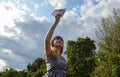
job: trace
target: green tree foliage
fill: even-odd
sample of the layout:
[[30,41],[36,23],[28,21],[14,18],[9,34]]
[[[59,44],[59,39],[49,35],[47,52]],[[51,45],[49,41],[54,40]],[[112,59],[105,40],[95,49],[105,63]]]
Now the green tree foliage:
[[95,63],[94,59],[95,51],[96,48],[94,44],[94,41],[92,40],[88,37],[84,38],[78,38],[77,41],[67,41],[67,50],[65,52],[66,56],[67,54],[67,59],[69,67],[68,72],[69,72],[69,76],[72,77],[90,77],[90,75],[94,69]]
[[0,71],[0,77],[4,76],[3,75],[2,71],[1,73]]
[[45,60],[41,58],[39,58],[35,59],[35,61],[31,64],[30,62],[27,66],[28,72],[28,77],[42,77],[42,75],[46,72],[45,61]]
[[4,70],[6,71],[0,72],[0,77],[27,77],[27,72],[25,70],[19,71],[12,68],[8,69]]
[[114,9],[113,12],[113,16],[114,17],[110,16],[107,18],[102,18],[102,27],[99,27],[99,28],[96,33],[98,37],[98,42],[99,40],[98,47],[99,47],[98,52],[96,56],[97,60],[96,58],[96,62],[97,68],[96,66],[94,73],[93,71],[92,77],[120,77],[120,9]]
[[27,71],[25,70],[21,70],[23,71],[19,71],[20,77],[27,77]]
[[7,71],[3,72],[3,76],[1,77],[20,77],[20,75],[18,71],[13,69],[9,69],[11,70],[5,70]]
[[43,75],[44,73],[45,75],[46,69],[45,60],[41,58],[37,58],[36,60],[35,58],[35,62],[34,60],[32,64],[30,62],[27,66],[27,69],[19,71],[11,68],[12,69],[6,69],[5,71],[1,72],[0,73],[0,77],[42,77]]

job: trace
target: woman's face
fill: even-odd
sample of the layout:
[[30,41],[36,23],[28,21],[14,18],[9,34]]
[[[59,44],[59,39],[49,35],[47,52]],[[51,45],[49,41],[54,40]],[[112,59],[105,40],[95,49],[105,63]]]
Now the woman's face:
[[59,38],[60,39],[55,39],[53,42],[54,47],[58,47],[62,48],[63,47],[63,43],[65,43]]

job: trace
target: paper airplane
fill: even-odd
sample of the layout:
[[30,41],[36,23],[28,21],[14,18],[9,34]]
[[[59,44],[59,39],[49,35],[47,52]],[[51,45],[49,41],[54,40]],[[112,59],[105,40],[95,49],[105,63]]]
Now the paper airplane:
[[67,9],[55,9],[52,14],[53,16],[57,16],[56,15],[60,14],[61,18],[62,17],[66,10]]

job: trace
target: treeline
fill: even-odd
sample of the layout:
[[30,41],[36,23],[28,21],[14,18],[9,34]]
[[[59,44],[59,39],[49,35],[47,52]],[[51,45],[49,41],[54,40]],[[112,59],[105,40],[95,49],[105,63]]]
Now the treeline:
[[[80,38],[80,37],[76,40],[69,40],[67,41],[67,45],[65,53],[66,57],[69,67],[68,69],[69,77],[120,77],[120,9],[113,9],[113,15],[108,17],[109,18],[102,18],[101,20],[102,26],[96,29],[96,35],[98,39],[97,43],[98,43],[97,51],[96,48],[95,41],[90,39],[89,37],[84,38]],[[26,67],[27,67],[27,69],[20,71],[13,69],[6,70],[0,73],[0,77],[42,77],[45,73],[46,71],[45,60],[41,58],[37,58],[33,63],[29,63]]]
[[10,69],[6,69],[2,72],[0,72],[0,77],[42,77],[43,75],[44,73],[45,75],[46,69],[45,64],[45,60],[41,58],[36,58],[38,59],[34,59],[36,60],[32,62],[34,63],[30,63],[25,67],[28,68],[20,71],[19,71],[15,69],[11,68]]

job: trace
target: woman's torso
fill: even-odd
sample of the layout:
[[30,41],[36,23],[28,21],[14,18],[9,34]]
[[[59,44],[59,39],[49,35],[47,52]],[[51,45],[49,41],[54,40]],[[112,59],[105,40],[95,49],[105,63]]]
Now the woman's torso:
[[67,71],[68,65],[64,58],[65,57],[60,56],[59,58],[52,58],[46,61],[46,63],[47,71],[58,70]]

